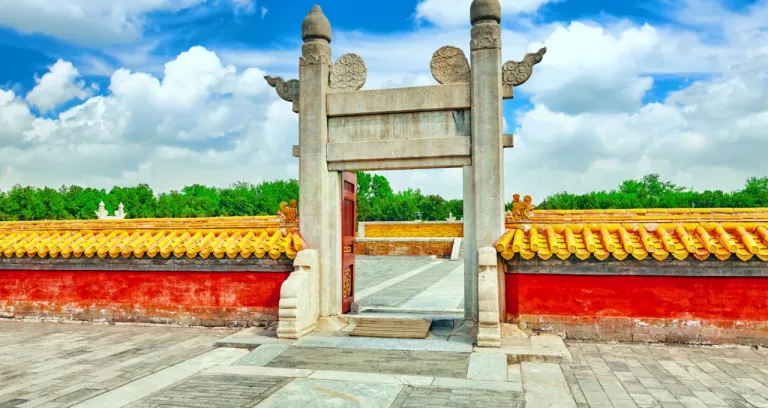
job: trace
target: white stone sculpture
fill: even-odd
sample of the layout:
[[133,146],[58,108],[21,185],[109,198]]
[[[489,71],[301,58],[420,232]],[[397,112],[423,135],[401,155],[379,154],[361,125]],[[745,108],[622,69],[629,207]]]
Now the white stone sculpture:
[[124,204],[120,203],[117,210],[115,211],[113,216],[110,216],[108,212],[105,207],[105,204],[102,200],[99,204],[98,211],[96,211],[97,218],[100,220],[115,219],[125,219],[127,213],[124,209]]
[[280,291],[279,312],[279,317],[277,333],[279,338],[292,339],[297,339],[313,330],[316,326],[318,321],[320,308],[320,274],[319,251],[311,249],[299,251],[294,261],[294,270],[283,284]]

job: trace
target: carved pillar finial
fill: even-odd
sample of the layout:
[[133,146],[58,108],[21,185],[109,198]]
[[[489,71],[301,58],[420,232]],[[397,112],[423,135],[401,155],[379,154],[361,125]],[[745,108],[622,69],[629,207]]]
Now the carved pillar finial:
[[329,21],[322,11],[319,5],[315,5],[303,21],[302,26],[302,38],[304,42],[308,42],[314,39],[321,39],[327,41],[329,44],[331,41],[332,29]]
[[470,7],[470,20],[473,25],[477,22],[483,20],[495,20],[498,24],[501,20],[501,6],[499,0],[474,0]]

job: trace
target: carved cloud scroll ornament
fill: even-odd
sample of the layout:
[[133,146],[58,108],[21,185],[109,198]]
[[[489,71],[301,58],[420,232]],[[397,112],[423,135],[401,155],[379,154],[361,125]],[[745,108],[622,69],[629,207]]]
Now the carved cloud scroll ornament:
[[501,30],[499,25],[495,21],[490,23],[478,23],[472,27],[471,34],[470,49],[473,51],[483,49],[496,49],[501,48]]
[[302,57],[300,57],[300,66],[319,65],[331,65],[331,48],[327,43],[319,42],[308,42],[302,45]]
[[506,62],[502,67],[502,78],[503,84],[518,86],[526,82],[532,74],[533,66],[541,62],[546,51],[546,46],[535,53],[530,53],[526,54],[522,62],[510,61]]
[[367,68],[364,61],[358,54],[348,53],[343,55],[335,61],[331,69],[329,87],[331,91],[353,91],[360,90],[365,84],[367,77]]
[[274,87],[278,95],[284,100],[290,102],[298,101],[300,89],[300,82],[294,79],[286,82],[281,77],[274,77],[266,76],[264,77],[270,86]]
[[433,54],[430,66],[432,75],[438,83],[443,84],[466,83],[470,83],[470,68],[469,63],[463,51],[459,48],[452,46],[444,46],[439,49]]

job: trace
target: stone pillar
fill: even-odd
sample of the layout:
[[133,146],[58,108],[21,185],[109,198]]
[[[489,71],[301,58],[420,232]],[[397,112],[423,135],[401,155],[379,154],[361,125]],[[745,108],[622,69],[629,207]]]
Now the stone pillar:
[[464,249],[464,314],[465,320],[472,321],[477,321],[478,315],[478,300],[477,295],[478,285],[478,265],[477,250],[475,232],[475,217],[474,208],[475,186],[472,169],[472,166],[466,166],[463,170],[463,219]]
[[[472,27],[470,47],[471,51],[471,99],[472,125],[472,165],[470,170],[474,184],[474,205],[472,209],[474,214],[474,242],[467,245],[474,251],[465,253],[476,257],[476,248],[491,247],[500,238],[504,231],[503,182],[503,144],[501,30],[499,24],[501,17],[501,8],[499,0],[474,0],[470,9]],[[473,259],[464,264],[471,266],[473,285],[477,286],[478,264],[477,259]],[[472,312],[476,321],[478,308],[476,295],[472,300]]]
[[331,316],[340,313],[341,308],[340,281],[340,223],[335,222],[341,215],[332,213],[340,207],[340,198],[333,202],[333,198],[340,195],[340,191],[331,191],[339,188],[338,173],[328,171],[327,156],[327,147],[328,136],[326,98],[331,60],[331,25],[319,6],[314,6],[302,23],[302,38],[304,42],[300,61],[299,124],[299,138],[300,160],[299,173],[300,195],[300,232],[310,248],[318,250],[320,259],[320,316]]

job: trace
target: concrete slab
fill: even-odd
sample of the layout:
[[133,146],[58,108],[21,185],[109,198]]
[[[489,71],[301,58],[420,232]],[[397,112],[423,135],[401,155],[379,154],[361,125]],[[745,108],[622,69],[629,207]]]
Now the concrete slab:
[[296,379],[256,406],[260,408],[278,408],[291,407],[314,408],[334,408],[355,407],[386,408],[390,407],[403,387],[403,385],[395,384],[368,383],[313,379]]
[[559,336],[551,335],[539,335],[524,339],[517,339],[503,338],[501,348],[485,348],[475,347],[473,352],[480,353],[502,353],[507,355],[508,363],[512,364],[524,362],[554,363],[559,364],[568,364],[572,363],[572,356],[562,340]]
[[251,328],[248,328],[229,336],[219,340],[213,345],[217,347],[236,348],[253,349],[263,344],[278,343],[291,344],[296,340],[290,340],[278,339],[277,334],[275,329],[267,329],[256,327]]
[[531,363],[525,362],[521,364],[521,369],[525,394],[526,406],[541,408],[551,407],[564,408],[576,408],[577,406],[559,364],[545,363]]
[[265,365],[290,347],[290,344],[282,343],[272,343],[261,345],[243,357],[234,362],[232,365],[251,366],[263,366]]
[[507,381],[507,355],[500,353],[473,353],[470,357],[467,375],[467,379],[487,381]]
[[293,347],[319,347],[361,349],[388,350],[436,351],[457,352],[469,353],[472,352],[472,343],[467,343],[459,341],[432,340],[376,338],[356,337],[340,337],[336,336],[332,337],[309,336],[301,339],[294,343]]

